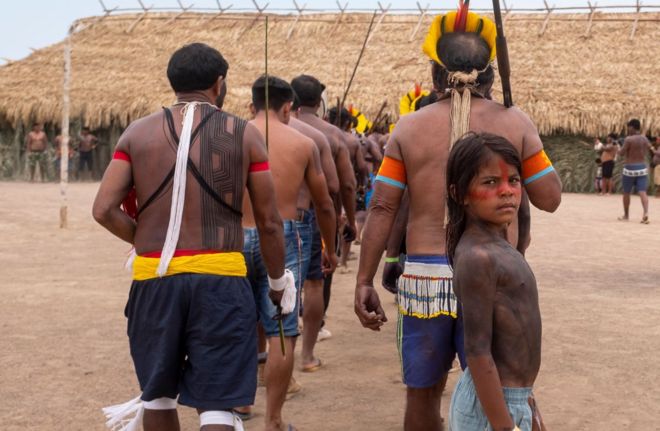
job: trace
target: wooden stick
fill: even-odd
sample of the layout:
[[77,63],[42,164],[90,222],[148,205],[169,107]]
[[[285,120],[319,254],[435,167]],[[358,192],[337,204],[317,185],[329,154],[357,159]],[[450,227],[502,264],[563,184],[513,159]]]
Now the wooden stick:
[[269,5],[269,3],[266,3],[266,4],[263,8],[259,6],[259,4],[255,1],[257,0],[252,0],[252,2],[257,10],[257,14],[250,25],[246,27],[244,31],[240,33],[236,40],[238,40],[242,39],[243,35],[250,31],[259,20]]
[[512,6],[507,6],[506,0],[503,0],[503,2],[505,13],[503,19],[503,23],[505,26],[513,8],[513,4],[510,5]]
[[181,12],[180,12],[165,23],[164,26],[167,26],[175,21],[181,16],[187,12],[192,8],[193,8],[194,4],[191,3],[190,6],[186,7],[182,4],[181,0],[177,0],[178,3],[180,8],[181,8]]
[[142,21],[146,16],[149,11],[149,10],[153,8],[153,4],[149,7],[145,7],[145,6],[142,1],[143,0],[137,0],[142,8],[143,9],[143,13],[132,23],[126,31],[126,33],[131,33],[138,23]]
[[499,1],[500,0],[493,0],[493,9],[497,33],[496,40],[497,61],[499,74],[501,79],[503,94],[503,100],[505,107],[509,108],[513,105],[510,81],[510,68],[507,43],[504,33]]
[[371,33],[367,42],[368,43],[376,32],[380,25],[383,21],[388,12],[391,7],[391,2],[385,9],[380,2],[381,1],[377,1],[378,5],[381,11],[381,16],[378,21],[372,33]]
[[378,111],[377,115],[372,123],[372,127],[366,130],[365,129],[365,134],[376,128],[379,123],[381,120],[380,118],[384,110],[387,106],[387,100],[384,100],[379,111]]
[[71,66],[71,43],[73,32],[73,25],[71,27],[64,45],[64,71],[62,101],[62,114],[60,152],[60,193],[61,197],[60,214],[60,228],[64,229],[68,227],[68,205],[67,196],[68,176],[69,154],[69,129],[70,107],[70,88]]
[[588,4],[590,11],[587,27],[585,32],[584,35],[585,38],[589,38],[593,22],[594,15],[596,11],[597,3],[596,1],[592,7],[592,5],[590,0],[588,0]]
[[543,0],[547,14],[541,28],[539,32],[539,36],[542,36],[545,32],[549,23],[550,17],[555,8],[555,4],[551,9],[549,6],[546,0]]
[[353,70],[351,77],[344,92],[340,105],[338,107],[340,112],[344,105],[352,84],[358,68],[363,57],[368,41],[370,38],[375,19],[378,12],[377,13],[377,9],[373,14],[364,42],[356,63]]
[[640,16],[640,14],[642,6],[641,0],[636,0],[636,8],[637,14],[632,28],[631,33],[629,40],[633,40],[635,36],[637,29]]
[[340,11],[334,26],[330,33],[331,36],[334,33],[341,23],[346,10],[347,10],[349,4],[348,0],[343,7],[341,5],[338,0],[336,0],[336,3]]
[[298,14],[291,27],[287,35],[286,40],[289,40],[293,33],[296,26],[299,21],[300,17],[302,16],[303,12],[307,5],[308,4],[304,4],[301,9],[296,1],[297,0],[293,0],[295,7],[298,12]]
[[418,8],[420,11],[420,17],[413,31],[410,36],[409,41],[409,43],[413,41],[421,26],[429,8],[430,8],[430,4],[427,3],[426,7],[422,8],[418,0],[416,3]]
[[268,39],[269,17],[265,15],[265,111],[266,115],[265,124],[265,139],[267,151],[269,146],[269,84],[268,59]]

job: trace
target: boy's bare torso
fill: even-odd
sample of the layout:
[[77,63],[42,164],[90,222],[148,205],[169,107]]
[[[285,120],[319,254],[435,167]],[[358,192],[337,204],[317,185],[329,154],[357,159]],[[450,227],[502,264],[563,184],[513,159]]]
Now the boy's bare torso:
[[[496,280],[493,303],[492,326],[492,339],[489,346],[475,346],[482,349],[490,348],[503,387],[532,387],[536,378],[541,364],[541,349],[542,327],[536,280],[524,257],[505,240],[467,229],[461,238],[455,253],[454,266],[458,268],[455,278],[454,290],[458,298],[464,305],[464,314],[471,313],[465,307],[466,297],[472,294],[469,286],[462,285],[460,271],[478,271],[483,273],[483,284],[489,280]],[[474,255],[480,253],[490,256],[491,267],[469,268]],[[469,356],[470,343],[487,342],[483,340],[467,340],[470,331],[466,327],[466,352]]]

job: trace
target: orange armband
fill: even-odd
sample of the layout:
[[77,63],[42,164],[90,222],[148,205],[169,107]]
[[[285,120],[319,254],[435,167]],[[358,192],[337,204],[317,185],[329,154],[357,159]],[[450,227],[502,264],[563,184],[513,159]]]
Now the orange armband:
[[555,170],[550,160],[543,149],[539,152],[522,162],[522,173],[523,183],[526,185],[531,183],[554,171]]
[[406,189],[407,180],[404,162],[386,156],[384,157],[375,181],[382,182],[401,189]]

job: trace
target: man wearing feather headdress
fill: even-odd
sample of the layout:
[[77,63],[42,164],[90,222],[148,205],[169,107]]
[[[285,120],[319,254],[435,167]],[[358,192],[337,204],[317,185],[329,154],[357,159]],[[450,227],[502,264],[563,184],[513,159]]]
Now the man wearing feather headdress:
[[[469,131],[493,133],[507,138],[519,151],[524,161],[523,178],[531,203],[544,211],[553,211],[560,205],[561,183],[545,153],[536,128],[526,114],[516,108],[508,108],[489,98],[494,78],[493,62],[496,54],[496,26],[491,20],[468,11],[468,5],[461,2],[458,11],[435,17],[423,46],[423,51],[432,61],[433,82],[440,97],[439,101],[401,118],[390,137],[376,183],[376,188],[364,231],[356,289],[355,310],[363,326],[378,331],[387,319],[372,283],[404,192],[408,191],[410,206],[406,240],[408,255],[404,273],[398,282],[398,323],[397,338],[402,366],[403,380],[407,387],[407,402],[404,430],[441,430],[440,402],[447,376],[456,354],[464,365],[461,311],[452,288],[452,273],[446,258],[445,233],[445,177],[447,158],[453,142]],[[529,244],[527,235],[518,236],[518,223],[512,223],[507,238],[522,251]]]

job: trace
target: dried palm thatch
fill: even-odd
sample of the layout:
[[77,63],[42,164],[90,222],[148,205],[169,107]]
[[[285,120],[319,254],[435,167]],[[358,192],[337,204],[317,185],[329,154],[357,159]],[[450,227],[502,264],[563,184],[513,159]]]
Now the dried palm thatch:
[[[633,40],[629,40],[632,15],[597,14],[588,38],[583,37],[589,15],[563,15],[550,23],[544,35],[538,36],[543,16],[512,14],[507,22],[514,102],[533,117],[542,134],[563,133],[597,135],[620,129],[630,117],[640,118],[646,130],[657,131],[660,127],[660,87],[657,77],[660,54],[660,13],[645,13]],[[111,16],[93,25],[97,18],[83,19],[79,25],[88,27],[73,35],[71,115],[92,127],[125,126],[131,121],[155,110],[174,99],[164,73],[171,52],[184,44],[196,41],[205,42],[219,49],[230,63],[227,110],[246,116],[251,84],[263,71],[263,21],[255,21],[255,15],[227,15],[211,21],[208,15],[188,13],[171,22],[172,14],[150,14],[128,32],[137,15]],[[346,14],[339,23],[333,15],[312,15],[301,18],[288,40],[293,17],[278,15],[271,16],[270,73],[289,79],[301,73],[313,74],[326,83],[332,100],[342,93],[365,34],[369,18],[362,14]],[[430,67],[420,48],[425,32],[419,31],[413,41],[408,40],[419,17],[394,15],[386,17],[371,39],[348,101],[374,116],[385,99],[391,106],[418,81],[430,87]],[[26,59],[0,67],[0,122],[28,123],[32,120],[57,123],[61,117],[62,43],[38,50]],[[428,16],[423,27],[431,23]],[[497,89],[494,97],[502,96]]]

